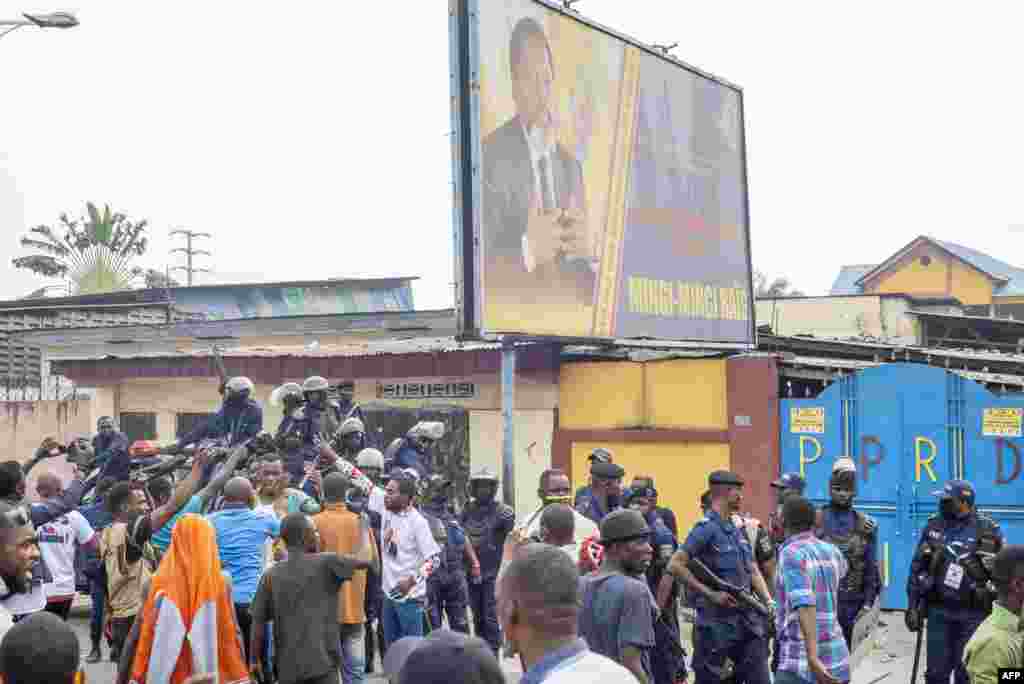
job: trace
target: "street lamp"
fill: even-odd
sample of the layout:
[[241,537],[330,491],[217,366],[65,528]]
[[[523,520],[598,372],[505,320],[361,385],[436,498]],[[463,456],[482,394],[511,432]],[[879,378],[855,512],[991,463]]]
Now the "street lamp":
[[79,22],[73,14],[66,12],[51,12],[53,13],[34,14],[24,13],[20,19],[0,20],[0,27],[10,27],[0,33],[0,37],[23,26],[34,26],[40,28],[51,28],[66,29],[78,26]]

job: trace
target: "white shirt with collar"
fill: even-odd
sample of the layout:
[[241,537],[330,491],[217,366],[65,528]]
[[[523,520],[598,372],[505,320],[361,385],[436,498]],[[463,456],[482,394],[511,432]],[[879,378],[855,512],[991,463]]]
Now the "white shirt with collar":
[[[528,128],[525,124],[521,123],[531,159],[531,166],[534,184],[534,192],[533,197],[542,198],[542,190],[540,160],[546,160],[545,175],[550,196],[547,203],[551,207],[557,207],[557,193],[554,183],[553,160],[556,146],[553,136],[549,135],[545,129],[538,127]],[[536,267],[536,263],[531,251],[527,235],[522,236],[522,251],[524,263],[527,272],[532,272]],[[542,200],[541,207],[545,204]]]

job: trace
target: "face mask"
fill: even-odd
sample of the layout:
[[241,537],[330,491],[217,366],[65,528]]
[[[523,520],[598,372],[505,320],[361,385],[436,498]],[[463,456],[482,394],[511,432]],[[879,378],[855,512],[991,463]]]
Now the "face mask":
[[474,498],[481,503],[486,505],[494,501],[496,494],[496,489],[492,487],[478,487],[473,489]]
[[561,504],[566,505],[570,505],[572,501],[572,497],[569,495],[559,495],[557,496],[548,496],[544,497],[542,501],[546,505]]

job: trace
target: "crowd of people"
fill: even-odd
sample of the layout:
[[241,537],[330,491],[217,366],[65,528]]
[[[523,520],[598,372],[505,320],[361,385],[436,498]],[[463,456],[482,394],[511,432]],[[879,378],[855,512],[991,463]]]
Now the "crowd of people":
[[[608,449],[595,449],[589,458],[589,484],[575,492],[565,471],[546,470],[538,483],[539,508],[520,516],[497,499],[499,480],[487,467],[469,476],[467,503],[459,505],[451,480],[435,470],[432,450],[445,431],[442,423],[419,423],[382,451],[368,445],[362,420],[329,399],[322,377],[274,390],[285,415],[274,436],[262,434],[262,413],[247,378],[233,378],[223,387],[224,405],[212,419],[161,452],[168,454],[198,443],[190,462],[134,452],[111,418],[100,419],[97,436],[68,459],[80,465],[79,476],[66,485],[51,471],[36,478],[37,503],[26,503],[26,474],[41,461],[70,450],[48,440],[26,464],[0,462],[0,677],[6,682],[71,682],[80,668],[77,639],[66,624],[79,573],[87,576],[92,599],[89,662],[115,661],[120,683],[255,682],[356,684],[379,667],[392,682],[503,683],[501,655],[519,658],[523,684],[589,682],[788,684],[837,684],[851,682],[851,656],[881,592],[875,521],[855,508],[856,466],[849,458],[835,460],[828,504],[818,510],[804,496],[804,478],[789,472],[774,482],[778,505],[766,524],[742,514],[744,480],[728,470],[710,473],[698,523],[681,538],[675,513],[661,506],[653,478],[639,474],[624,488],[625,471]],[[1021,666],[1021,612],[1024,601],[1024,547],[1005,545],[999,526],[975,510],[971,484],[956,480],[940,491],[941,509],[923,533],[910,570],[908,628],[927,626],[927,683],[994,683],[998,667]],[[684,641],[679,607],[694,609],[692,638]]]

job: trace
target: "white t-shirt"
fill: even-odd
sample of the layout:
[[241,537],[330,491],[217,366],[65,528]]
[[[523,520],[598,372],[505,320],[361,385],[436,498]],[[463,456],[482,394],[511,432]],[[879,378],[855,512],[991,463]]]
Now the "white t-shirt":
[[590,651],[586,652],[559,665],[542,680],[544,684],[624,684],[636,681],[632,673],[619,664],[604,656]]
[[37,536],[42,559],[49,571],[52,579],[44,585],[44,592],[47,599],[70,598],[76,594],[76,577],[74,564],[76,545],[84,545],[92,539],[95,533],[88,521],[76,509],[45,524],[37,529]]
[[[389,511],[383,512],[381,527],[382,583],[385,594],[393,590],[399,581],[412,575],[416,575],[425,561],[442,551],[432,535],[428,522],[415,508],[410,507],[400,514]],[[420,581],[408,594],[408,598],[422,598],[426,591],[426,581]]]

